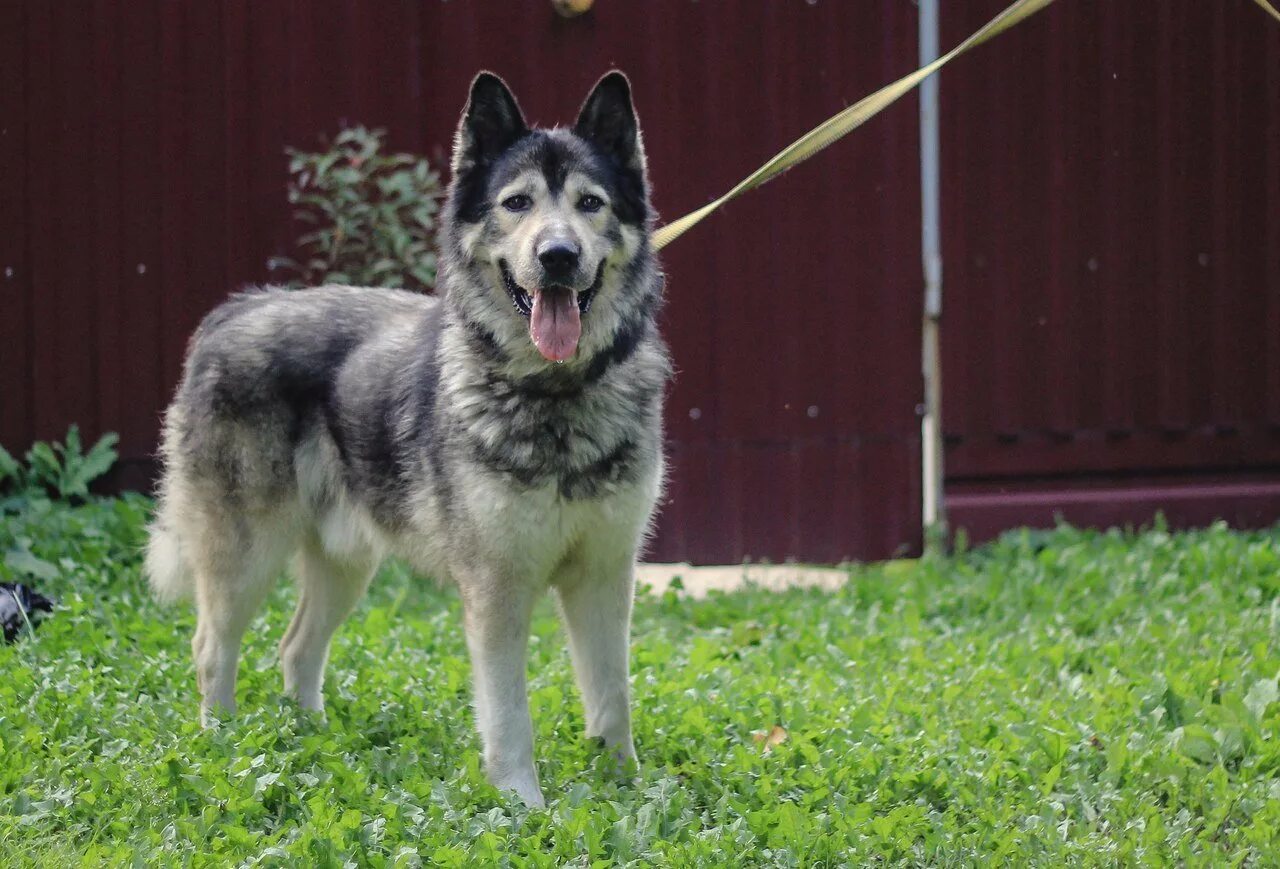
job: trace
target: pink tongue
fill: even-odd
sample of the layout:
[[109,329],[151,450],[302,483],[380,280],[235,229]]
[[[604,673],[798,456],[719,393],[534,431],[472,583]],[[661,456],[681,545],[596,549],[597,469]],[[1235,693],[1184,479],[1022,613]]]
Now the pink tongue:
[[550,361],[562,361],[574,355],[580,336],[581,328],[579,309],[573,293],[560,287],[534,291],[530,330],[532,339],[542,355]]

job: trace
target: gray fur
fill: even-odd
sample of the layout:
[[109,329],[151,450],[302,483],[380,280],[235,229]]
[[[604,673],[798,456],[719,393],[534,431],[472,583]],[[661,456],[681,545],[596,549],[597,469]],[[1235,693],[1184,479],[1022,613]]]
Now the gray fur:
[[[662,478],[661,403],[671,364],[655,324],[662,282],[649,241],[651,219],[642,150],[624,78],[607,76],[588,102],[575,130],[529,131],[504,84],[482,73],[459,129],[448,207],[439,299],[388,289],[329,286],[300,291],[266,288],[238,294],[208,315],[191,340],[183,377],[165,420],[163,452],[166,465],[147,563],[152,582],[162,597],[194,592],[201,621],[194,644],[205,712],[234,704],[234,647],[269,578],[297,550],[303,601],[283,647],[287,689],[308,707],[320,704],[314,656],[327,654],[328,639],[384,554],[399,554],[425,573],[460,586],[476,659],[503,645],[502,633],[484,640],[494,600],[526,600],[525,589],[559,588],[574,647],[616,648],[616,640],[591,636],[571,619],[594,592],[577,590],[584,570],[627,572],[646,533]],[[506,267],[520,286],[539,286],[536,251],[551,233],[582,247],[582,264],[569,287],[588,305],[575,355],[559,365],[542,358],[500,269]],[[477,712],[491,778],[537,803],[522,753],[519,722],[477,669]],[[588,708],[621,758],[630,753],[630,733],[598,675],[581,675]],[[494,198],[513,183],[529,186],[532,204],[525,215],[508,214]],[[591,190],[611,203],[604,214],[585,213]],[[607,580],[629,602],[630,580],[611,575]]]

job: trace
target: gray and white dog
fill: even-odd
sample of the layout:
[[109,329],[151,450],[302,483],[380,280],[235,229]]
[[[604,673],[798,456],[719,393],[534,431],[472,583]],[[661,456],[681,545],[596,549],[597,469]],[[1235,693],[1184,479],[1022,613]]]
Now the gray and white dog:
[[652,218],[641,138],[626,77],[613,71],[595,85],[572,129],[530,129],[506,84],[488,72],[475,78],[456,138],[443,232],[440,298],[384,289],[329,286],[301,291],[266,289],[238,294],[208,315],[192,338],[181,383],[164,422],[165,471],[145,564],[153,587],[162,599],[193,595],[199,619],[193,645],[203,718],[234,711],[239,646],[249,622],[286,562],[295,555],[299,605],[280,647],[285,691],[306,708],[321,710],[323,673],[332,636],[361,596],[380,562],[391,553],[460,590],[473,669],[475,710],[489,779],[535,805],[543,804],[534,762],[525,673],[531,606],[548,586],[558,598],[585,707],[587,728],[623,765],[634,759],[629,707],[628,648],[634,569],[663,481],[661,411],[670,358],[655,326],[662,281],[650,242]]

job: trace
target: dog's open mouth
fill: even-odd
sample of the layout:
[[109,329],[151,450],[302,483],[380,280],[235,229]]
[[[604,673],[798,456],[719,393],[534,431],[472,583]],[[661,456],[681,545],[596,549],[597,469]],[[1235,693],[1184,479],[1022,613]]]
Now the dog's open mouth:
[[603,279],[604,265],[602,261],[592,285],[580,293],[566,287],[553,285],[528,291],[516,283],[506,262],[500,259],[499,264],[506,290],[517,310],[530,321],[530,336],[540,353],[549,361],[562,362],[574,355],[581,333],[581,317],[586,315]]

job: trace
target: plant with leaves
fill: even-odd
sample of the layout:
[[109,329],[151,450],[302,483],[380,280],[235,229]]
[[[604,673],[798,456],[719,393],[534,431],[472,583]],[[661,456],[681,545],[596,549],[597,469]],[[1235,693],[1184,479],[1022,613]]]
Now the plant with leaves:
[[297,240],[297,258],[275,257],[267,263],[270,269],[291,275],[288,285],[309,286],[325,283],[394,287],[429,291],[436,281],[438,216],[443,193],[440,178],[425,159],[411,154],[384,154],[385,131],[359,126],[345,129],[319,153],[288,149],[290,179],[288,195],[296,220],[313,228]]
[[17,645],[0,645],[0,865],[596,866],[771,867],[904,866],[1275,866],[1280,852],[1280,643],[1280,530],[1233,532],[1223,524],[1197,531],[1019,531],[956,554],[849,567],[848,583],[833,591],[748,589],[699,597],[682,590],[637,594],[632,646],[640,770],[622,779],[591,739],[553,602],[540,600],[532,620],[528,685],[549,809],[531,810],[486,782],[474,741],[460,597],[390,561],[336,639],[330,670],[328,723],[280,698],[277,635],[298,604],[297,585],[279,582],[245,641],[240,714],[204,731],[194,722],[191,609],[160,608],[139,572],[151,502],[131,494],[74,505],[48,500],[0,520],[0,582],[34,583],[58,604],[56,615]]
[[37,442],[25,454],[25,466],[0,446],[0,492],[10,492],[12,497],[0,503],[0,508],[12,501],[24,502],[32,497],[51,497],[65,501],[87,499],[89,484],[110,470],[118,456],[115,446],[119,437],[113,433],[104,434],[86,453],[83,449],[78,426],[73,425],[69,428],[64,444]]

